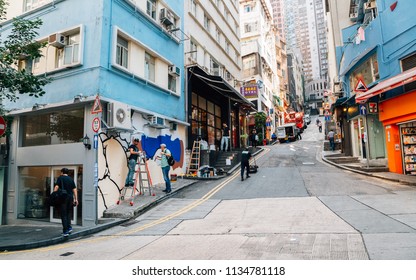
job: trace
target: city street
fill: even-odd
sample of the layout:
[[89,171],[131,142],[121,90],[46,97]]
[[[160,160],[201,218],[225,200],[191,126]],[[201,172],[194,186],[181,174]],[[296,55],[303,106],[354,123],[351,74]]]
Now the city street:
[[163,259],[186,260],[223,259],[227,260],[248,259],[321,260],[416,259],[416,205],[412,202],[416,197],[416,192],[414,188],[353,173],[325,164],[321,159],[323,133],[319,133],[314,119],[303,134],[303,140],[266,147],[264,151],[257,156],[258,172],[242,182],[239,171],[221,181],[202,181],[179,192],[168,200],[135,219],[127,223],[88,237],[53,246],[33,250],[12,252],[0,255],[2,260],[52,260],[61,259],[112,260]]

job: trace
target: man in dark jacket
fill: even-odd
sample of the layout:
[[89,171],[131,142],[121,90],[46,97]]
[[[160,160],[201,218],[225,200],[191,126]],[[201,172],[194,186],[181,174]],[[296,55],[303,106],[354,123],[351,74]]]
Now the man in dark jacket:
[[78,206],[78,195],[76,186],[74,181],[69,175],[69,168],[61,168],[61,176],[58,177],[55,183],[54,190],[55,192],[59,189],[63,190],[66,194],[64,200],[60,206],[60,210],[61,218],[63,229],[63,236],[66,237],[72,232],[71,221],[71,212],[74,206]]
[[246,179],[247,178],[249,178],[249,161],[251,157],[251,154],[247,147],[245,150],[243,150],[241,158],[241,181],[244,181],[244,172],[245,168],[247,171]]

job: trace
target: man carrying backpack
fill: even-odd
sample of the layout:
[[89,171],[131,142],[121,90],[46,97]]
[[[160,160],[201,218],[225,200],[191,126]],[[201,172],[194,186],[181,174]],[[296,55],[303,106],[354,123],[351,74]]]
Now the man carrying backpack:
[[172,157],[172,155],[170,151],[166,148],[166,144],[163,144],[163,142],[160,146],[161,151],[160,156],[157,157],[160,158],[161,162],[161,166],[164,179],[165,183],[165,188],[163,191],[163,192],[170,193],[171,191],[171,184],[169,176],[170,166],[168,162],[168,158]]

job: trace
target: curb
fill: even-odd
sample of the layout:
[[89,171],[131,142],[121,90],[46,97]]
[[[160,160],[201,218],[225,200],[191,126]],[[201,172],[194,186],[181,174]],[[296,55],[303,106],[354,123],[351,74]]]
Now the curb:
[[5,246],[0,246],[0,252],[16,251],[33,249],[43,247],[60,244],[72,239],[74,239],[90,235],[107,229],[118,225],[123,223],[127,221],[126,219],[121,219],[116,221],[110,222],[94,227],[75,232],[66,237],[59,236],[51,239],[24,244],[20,244]]
[[411,182],[399,179],[385,177],[385,176],[378,175],[375,173],[369,173],[361,171],[351,168],[338,164],[335,163],[327,159],[325,158],[327,157],[321,156],[322,160],[327,163],[339,168],[363,175],[364,175],[376,178],[400,183],[405,185],[412,186],[416,186],[416,182]]

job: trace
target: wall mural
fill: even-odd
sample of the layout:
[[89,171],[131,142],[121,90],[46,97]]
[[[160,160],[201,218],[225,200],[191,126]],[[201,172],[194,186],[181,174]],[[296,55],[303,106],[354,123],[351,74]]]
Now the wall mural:
[[[131,143],[119,134],[111,135],[101,132],[99,136],[102,148],[102,154],[99,165],[98,192],[102,199],[102,204],[105,209],[115,204],[120,193],[124,185],[125,178],[128,171],[128,147]],[[162,176],[159,166],[156,166],[155,158],[160,152],[160,144],[164,143],[171,152],[176,162],[175,163],[172,170],[184,167],[184,155],[185,153],[183,141],[178,138],[172,140],[172,136],[168,135],[153,137],[142,135],[140,139],[140,149],[146,152],[151,179],[154,183],[154,178]]]

